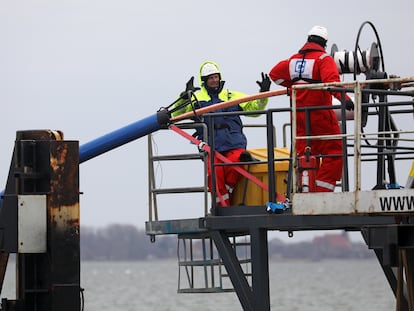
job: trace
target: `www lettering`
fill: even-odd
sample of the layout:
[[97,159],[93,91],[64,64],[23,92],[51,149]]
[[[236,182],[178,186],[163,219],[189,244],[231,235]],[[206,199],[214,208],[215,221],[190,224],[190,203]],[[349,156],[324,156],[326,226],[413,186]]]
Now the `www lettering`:
[[414,196],[398,196],[396,197],[380,197],[380,207],[382,211],[397,211],[414,210]]

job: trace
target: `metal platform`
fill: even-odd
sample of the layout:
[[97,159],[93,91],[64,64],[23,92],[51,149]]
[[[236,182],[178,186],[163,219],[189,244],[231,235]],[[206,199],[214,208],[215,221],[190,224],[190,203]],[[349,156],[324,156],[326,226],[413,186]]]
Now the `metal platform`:
[[[170,220],[162,218],[162,208],[155,199],[161,192],[153,187],[149,187],[150,196],[154,199],[150,206],[150,218],[146,225],[146,232],[154,242],[157,235],[174,234],[196,239],[200,236],[211,241],[220,256],[216,264],[223,264],[244,310],[270,310],[270,296],[268,262],[268,231],[285,231],[291,236],[298,231],[325,230],[340,230],[360,232],[368,248],[373,250],[395,295],[397,303],[397,310],[414,310],[413,270],[414,260],[414,190],[411,186],[414,173],[405,171],[404,181],[408,178],[406,187],[398,185],[394,164],[399,161],[407,161],[411,163],[414,159],[413,121],[406,130],[398,130],[388,123],[380,120],[391,118],[395,114],[413,114],[412,105],[411,98],[407,101],[387,102],[386,95],[398,95],[393,90],[386,94],[379,90],[377,94],[382,98],[377,104],[362,103],[361,86],[357,81],[350,90],[340,84],[330,85],[314,85],[310,87],[354,92],[356,105],[354,115],[356,124],[361,121],[361,117],[368,118],[373,116],[378,119],[378,126],[372,133],[355,126],[352,133],[348,133],[347,120],[342,119],[342,134],[335,138],[343,140],[345,158],[343,178],[334,193],[301,193],[296,186],[298,178],[291,167],[297,167],[297,158],[289,158],[290,168],[286,175],[286,196],[290,199],[281,213],[269,213],[265,202],[253,205],[245,204],[226,207],[218,207],[211,203],[203,206],[204,215],[193,219]],[[234,235],[247,236],[250,242],[251,268],[252,273],[246,278],[240,259],[232,247],[231,239]],[[276,189],[280,189],[280,178],[275,178],[278,173],[275,168],[277,159],[271,157],[273,153],[269,152],[267,178],[269,187],[267,202],[277,202]],[[267,148],[272,151],[276,146],[275,127],[274,120],[281,120],[277,115],[292,111],[281,109],[271,109],[266,112],[266,124]],[[372,186],[368,189],[363,185],[362,176],[366,173],[365,166],[372,163],[376,166],[376,172],[372,175]],[[292,147],[297,139],[327,139],[333,137],[292,137]],[[209,257],[197,262],[193,265],[210,266]],[[187,292],[208,291],[212,289],[193,289]],[[401,97],[413,95],[414,93],[400,92]],[[368,112],[373,107],[377,107],[376,112]],[[154,158],[152,154],[149,149],[149,158]],[[156,181],[152,179],[151,185],[155,185]],[[293,114],[296,109],[293,103]],[[161,195],[169,195],[166,191]]]

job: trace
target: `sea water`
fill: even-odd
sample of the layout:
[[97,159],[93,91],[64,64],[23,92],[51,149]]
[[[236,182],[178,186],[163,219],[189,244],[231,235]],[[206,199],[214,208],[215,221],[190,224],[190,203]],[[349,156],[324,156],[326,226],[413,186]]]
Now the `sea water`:
[[[372,258],[364,260],[325,260],[316,262],[302,261],[290,261],[270,260],[269,269],[271,310],[296,311],[302,310],[311,311],[354,310],[375,311],[387,311],[395,309],[396,302],[390,287],[378,262]],[[84,311],[104,311],[108,310],[127,311],[145,310],[152,311],[170,311],[174,310],[187,311],[237,311],[242,309],[236,293],[198,294],[178,294],[178,263],[174,260],[153,260],[149,261],[117,262],[81,262],[81,286],[84,290]],[[15,297],[14,284],[14,268],[9,265],[3,290],[1,297],[11,299]]]

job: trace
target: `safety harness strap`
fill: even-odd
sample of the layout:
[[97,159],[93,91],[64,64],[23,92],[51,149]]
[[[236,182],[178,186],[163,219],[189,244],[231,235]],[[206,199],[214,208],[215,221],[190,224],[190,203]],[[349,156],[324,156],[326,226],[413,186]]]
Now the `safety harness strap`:
[[[303,81],[311,84],[322,83],[322,81],[320,80],[310,78],[302,77],[302,70],[299,71],[299,76],[292,79],[292,82],[293,84],[299,81]],[[303,66],[307,52],[318,51],[320,50],[312,49],[308,49],[306,50],[302,50],[298,52],[303,55],[302,58],[301,62],[302,62],[301,66]],[[318,58],[322,59],[326,56],[329,55],[325,53]]]

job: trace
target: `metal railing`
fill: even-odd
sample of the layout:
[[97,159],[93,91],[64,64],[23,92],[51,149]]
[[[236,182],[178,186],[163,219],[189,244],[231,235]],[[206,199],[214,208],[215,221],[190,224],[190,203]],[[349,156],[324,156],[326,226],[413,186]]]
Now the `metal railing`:
[[[394,165],[396,161],[413,161],[414,155],[413,101],[414,91],[379,90],[368,87],[370,85],[392,84],[404,83],[413,79],[395,78],[385,80],[359,81],[336,83],[298,85],[293,87],[290,102],[290,107],[284,108],[274,108],[270,107],[264,111],[217,112],[203,114],[204,119],[213,121],[217,117],[224,117],[229,114],[236,114],[241,116],[256,115],[264,115],[266,119],[263,124],[244,124],[245,127],[262,127],[266,128],[265,142],[268,155],[265,162],[255,162],[254,165],[258,164],[267,165],[268,202],[277,202],[276,193],[276,182],[275,164],[279,161],[290,161],[287,179],[287,189],[284,195],[292,201],[294,194],[298,192],[298,177],[296,173],[298,166],[298,160],[295,156],[297,139],[318,140],[325,140],[338,139],[342,140],[343,150],[341,155],[344,159],[342,178],[337,183],[340,192],[349,192],[365,190],[362,183],[361,176],[370,179],[376,177],[376,185],[368,189],[377,188],[398,187]],[[157,196],[167,194],[204,192],[204,214],[214,213],[214,209],[209,209],[209,190],[207,186],[207,170],[208,160],[205,153],[187,154],[172,154],[161,156],[153,155],[151,138],[149,140],[149,221],[159,221]],[[288,144],[286,132],[296,133],[296,111],[314,111],[322,109],[333,109],[339,112],[340,134],[315,136],[309,135],[298,137],[291,135],[290,158],[276,159],[272,151],[276,147],[276,125],[282,127],[284,148]],[[204,185],[197,187],[193,185],[187,187],[157,188],[155,179],[154,161],[201,160],[204,156]],[[345,109],[344,105],[340,105],[313,107],[296,107],[296,92],[303,89],[314,90],[325,90],[333,92],[353,93],[355,107],[350,117]],[[395,115],[409,115],[410,122],[398,124],[407,128],[403,130],[397,129],[387,123]],[[198,126],[203,126],[204,137],[206,142],[210,134],[204,123],[176,123],[177,126],[189,129],[193,129]],[[377,173],[363,173],[369,162],[377,164]],[[238,163],[210,163],[211,167],[229,165],[247,165],[239,161]],[[212,168],[212,185],[211,196],[215,198],[215,170]],[[366,124],[368,119],[376,118],[377,127],[373,130]],[[380,101],[372,103],[366,99],[370,97],[380,97]],[[281,122],[283,114],[288,115],[291,123]],[[322,159],[333,155],[327,154],[316,154],[317,159]],[[389,100],[387,96],[408,99],[404,101]],[[255,140],[246,135],[249,143]],[[216,152],[212,143],[210,152]],[[211,207],[215,208],[215,203],[211,202]],[[385,176],[388,171],[389,179]]]
[[[204,215],[207,215],[208,211],[208,198],[207,175],[207,163],[206,154],[202,152],[186,153],[178,153],[162,155],[158,155],[154,154],[153,135],[149,133],[148,138],[148,185],[149,215],[149,221],[159,221],[158,208],[158,202],[157,198],[159,195],[170,194],[177,194],[200,193],[204,194],[203,200],[204,204]],[[158,187],[157,184],[155,170],[155,162],[164,162],[162,163],[181,161],[187,161],[189,160],[195,160],[202,161],[204,174],[203,184],[198,186],[191,185],[184,187],[174,187],[166,188]],[[176,125],[183,129],[194,129],[202,127],[204,132],[206,132],[206,128],[204,124],[197,123],[185,124]],[[195,145],[193,150],[197,150]]]
[[[353,164],[354,190],[359,191],[363,189],[361,179],[362,162],[369,161],[377,161],[377,187],[385,183],[385,163],[391,169],[395,160],[404,155],[406,160],[414,160],[414,122],[399,125],[409,127],[405,130],[398,130],[386,123],[391,122],[393,114],[413,114],[413,103],[414,91],[371,89],[370,86],[403,84],[414,80],[411,78],[397,78],[378,80],[372,80],[336,83],[327,83],[299,85],[292,87],[292,132],[295,133],[297,125],[295,116],[298,111],[307,111],[321,109],[341,109],[342,132],[338,135],[304,136],[297,137],[293,134],[292,143],[292,150],[296,150],[296,143],[298,139],[315,140],[342,139],[344,147],[350,147],[349,151],[344,148],[343,155],[346,160],[348,156],[354,158]],[[345,108],[336,106],[326,107],[296,107],[296,101],[297,91],[304,90],[325,90],[339,92],[354,93],[353,133],[348,133],[346,123]],[[364,132],[367,117],[377,115],[378,121],[377,131]],[[348,163],[344,161],[345,192],[349,190],[348,181]],[[404,97],[409,97],[409,100],[397,102],[393,101],[388,101],[387,96]],[[371,96],[380,97],[380,101],[376,103],[365,102]],[[377,152],[363,152],[367,148],[371,149],[376,148]],[[293,167],[297,167],[297,158],[293,156]],[[297,183],[297,176],[293,175],[293,184]],[[369,144],[370,139],[376,141],[376,145]],[[375,108],[377,112],[369,112],[369,108]],[[406,143],[402,146],[398,146],[399,143]]]

